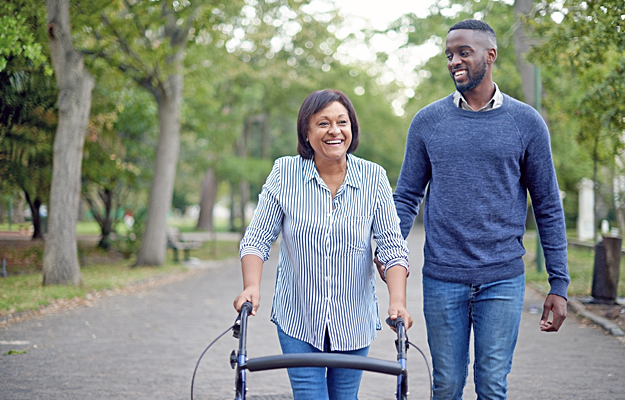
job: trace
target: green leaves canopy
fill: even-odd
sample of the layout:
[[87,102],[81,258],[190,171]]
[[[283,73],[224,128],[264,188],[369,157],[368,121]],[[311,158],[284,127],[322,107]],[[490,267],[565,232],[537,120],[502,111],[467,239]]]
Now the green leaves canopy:
[[[43,41],[43,35],[45,23],[45,8],[40,5],[39,2],[32,0],[11,0],[0,3],[0,71],[4,70],[10,60],[17,61],[22,65],[27,64],[38,66],[42,65],[46,60],[46,51],[42,45]],[[49,75],[52,70],[48,68],[46,71]]]

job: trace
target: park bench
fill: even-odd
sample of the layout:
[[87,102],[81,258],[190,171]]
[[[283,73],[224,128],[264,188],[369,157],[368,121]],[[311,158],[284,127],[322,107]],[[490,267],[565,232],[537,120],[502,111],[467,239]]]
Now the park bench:
[[194,241],[184,241],[180,233],[179,229],[175,228],[168,228],[166,232],[167,240],[167,247],[173,249],[173,261],[179,263],[178,250],[182,250],[184,253],[184,260],[188,262],[190,258],[189,254],[191,249],[196,249],[201,247],[202,243]]

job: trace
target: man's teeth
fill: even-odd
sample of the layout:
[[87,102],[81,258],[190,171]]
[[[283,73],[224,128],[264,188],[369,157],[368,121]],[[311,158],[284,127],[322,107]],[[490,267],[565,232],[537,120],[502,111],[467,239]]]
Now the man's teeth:
[[466,72],[465,70],[461,70],[463,71],[458,71],[454,73],[454,76],[457,77],[461,76],[467,73]]

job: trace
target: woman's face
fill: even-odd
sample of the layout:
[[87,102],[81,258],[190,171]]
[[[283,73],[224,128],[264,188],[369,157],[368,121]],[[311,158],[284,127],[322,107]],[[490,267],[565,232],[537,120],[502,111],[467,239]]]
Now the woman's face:
[[352,140],[351,122],[349,118],[347,109],[340,103],[335,101],[311,117],[309,124],[307,135],[308,140],[315,153],[314,157],[316,161],[338,161],[344,159],[351,144]]

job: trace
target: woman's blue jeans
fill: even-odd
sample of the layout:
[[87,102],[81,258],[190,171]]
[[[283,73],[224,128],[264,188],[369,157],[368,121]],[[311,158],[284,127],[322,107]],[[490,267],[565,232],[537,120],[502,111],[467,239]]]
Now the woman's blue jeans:
[[[294,400],[357,400],[358,392],[362,375],[362,370],[338,368],[301,367],[303,368],[288,368],[287,370],[293,392]],[[309,344],[288,335],[277,325],[279,341],[284,354],[295,353],[309,353],[322,352]],[[336,353],[367,356],[369,348],[368,346],[362,349]],[[326,339],[325,348],[329,345]]]
[[423,281],[424,311],[426,322],[429,345],[433,363],[434,400],[461,400],[466,381],[470,359],[469,346],[471,329],[474,337],[474,381],[478,400],[493,400],[506,399],[507,387],[507,376],[511,370],[513,354],[517,340],[525,290],[525,276],[521,276],[488,284],[474,285],[445,282],[424,276]]

